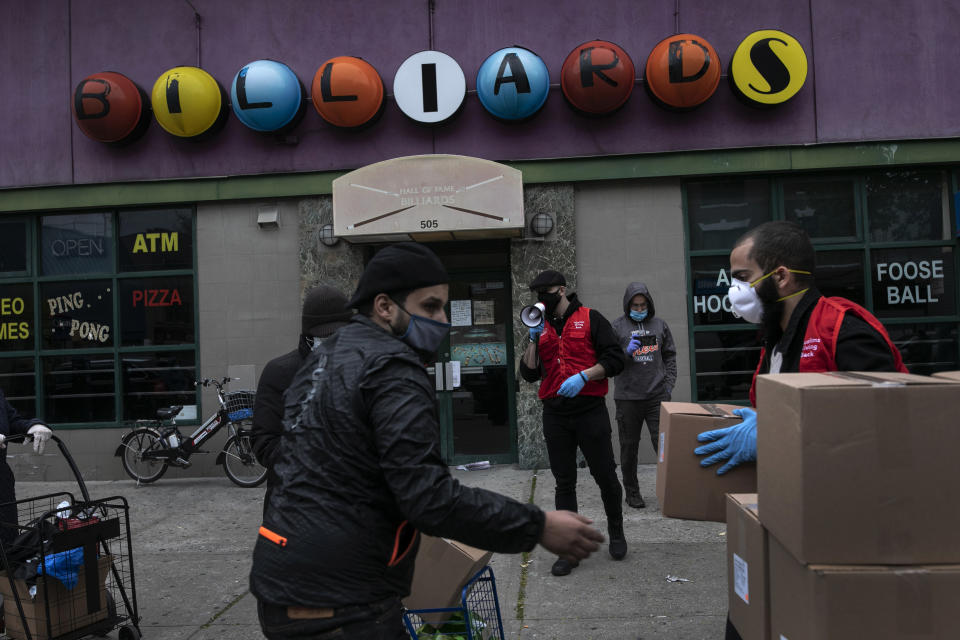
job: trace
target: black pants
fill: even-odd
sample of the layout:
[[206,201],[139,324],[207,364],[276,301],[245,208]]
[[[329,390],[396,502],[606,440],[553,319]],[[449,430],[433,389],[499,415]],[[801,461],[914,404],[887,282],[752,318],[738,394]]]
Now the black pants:
[[654,452],[658,452],[659,422],[661,398],[649,400],[615,400],[616,406],[616,416],[620,446],[620,463],[624,489],[628,494],[632,493],[639,494],[637,471],[639,443],[642,437],[642,426],[646,422]]
[[341,639],[346,640],[409,640],[409,636],[403,623],[401,601],[396,598],[375,603],[338,608],[333,617],[322,619],[292,619],[287,616],[287,607],[262,602],[258,600],[257,608],[261,628],[267,640],[304,640],[308,639],[325,640]]
[[578,511],[576,488],[577,478],[576,452],[578,447],[582,451],[591,473],[600,489],[608,524],[622,524],[622,489],[617,475],[611,437],[612,433],[608,411],[604,403],[600,401],[595,408],[572,415],[550,413],[545,410],[543,414],[543,431],[552,472],[556,482],[555,505],[557,509]]

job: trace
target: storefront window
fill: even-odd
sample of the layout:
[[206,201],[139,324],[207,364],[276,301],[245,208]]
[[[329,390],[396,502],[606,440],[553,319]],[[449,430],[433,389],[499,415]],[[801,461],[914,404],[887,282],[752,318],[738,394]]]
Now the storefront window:
[[0,224],[0,249],[8,249],[0,258],[0,387],[18,410],[62,428],[69,425],[118,424],[122,421],[155,417],[157,408],[176,404],[196,406],[196,318],[193,233],[194,213],[191,208],[63,214],[12,218]]
[[112,280],[49,282],[40,284],[42,345],[43,349],[63,349],[109,347],[114,345],[113,308],[113,290]]
[[0,223],[0,274],[6,274],[26,272],[27,268],[27,242],[28,222],[24,220],[15,220]]
[[14,358],[0,358],[0,387],[9,403],[22,415],[28,417],[36,417],[36,378],[34,370],[35,366],[33,357],[16,357]]
[[192,212],[188,209],[176,209],[172,210],[120,212],[119,217],[119,268],[120,272],[152,270],[187,269],[192,268],[193,258],[193,249]]
[[948,238],[949,224],[944,222],[947,216],[944,205],[943,191],[944,175],[938,171],[892,170],[867,175],[865,179],[871,240],[878,242],[898,242],[922,240],[940,240]]
[[121,344],[125,346],[142,346],[192,343],[194,339],[194,324],[193,283],[191,275],[156,278],[125,278],[119,281],[119,298],[121,337]]
[[888,326],[888,333],[900,352],[906,366],[913,374],[928,375],[940,371],[960,370],[960,358],[958,358],[958,323],[950,323],[902,324]]
[[861,249],[854,251],[817,251],[816,256],[816,267],[815,280],[817,287],[823,295],[844,297],[861,305],[867,305],[864,270],[864,253]]
[[113,232],[112,215],[107,213],[86,213],[79,214],[44,216],[41,221],[41,245],[40,250],[43,275],[78,275],[96,273],[110,273],[113,269]]
[[686,188],[689,228],[690,250],[723,249],[729,250],[739,236],[750,228],[770,219],[770,185],[768,179],[760,178],[688,183]]
[[854,181],[850,178],[835,179],[827,178],[797,178],[783,180],[783,203],[785,219],[796,222],[802,226],[814,242],[849,242],[857,239],[857,232]]
[[956,295],[955,261],[952,247],[913,247],[909,248],[873,250],[872,255],[872,283],[875,313],[881,318],[939,316],[955,315],[957,310]]
[[191,405],[196,403],[196,392],[193,384],[196,379],[195,356],[194,351],[166,352],[137,352],[123,355],[121,359],[123,395],[123,419],[128,420],[149,418],[155,416],[157,409],[173,405]]
[[35,324],[34,320],[33,287],[32,283],[22,283],[18,284],[0,284],[0,351],[16,351],[32,349],[34,345]]
[[727,293],[730,285],[728,253],[723,255],[709,256],[691,258],[691,265],[693,308],[694,325],[715,325],[742,322],[732,314],[732,308]]
[[104,354],[43,357],[43,366],[45,406],[44,419],[51,423],[92,422],[111,422],[116,420],[115,403],[115,374],[113,352]]
[[761,350],[758,331],[756,327],[746,331],[715,331],[694,333],[694,351],[696,371],[696,397],[700,402],[747,398]]

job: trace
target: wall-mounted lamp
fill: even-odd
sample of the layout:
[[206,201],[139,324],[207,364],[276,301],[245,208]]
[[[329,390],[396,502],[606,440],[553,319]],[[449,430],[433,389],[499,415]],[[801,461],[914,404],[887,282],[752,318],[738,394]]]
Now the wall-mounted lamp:
[[531,220],[530,225],[530,231],[537,236],[543,237],[549,234],[554,229],[554,219],[550,214],[541,212],[536,214]]
[[257,224],[260,229],[278,229],[280,226],[279,212],[277,206],[263,206],[258,208]]
[[322,244],[329,247],[333,247],[339,242],[339,238],[334,235],[334,230],[333,225],[328,223],[322,226],[319,232],[319,238]]

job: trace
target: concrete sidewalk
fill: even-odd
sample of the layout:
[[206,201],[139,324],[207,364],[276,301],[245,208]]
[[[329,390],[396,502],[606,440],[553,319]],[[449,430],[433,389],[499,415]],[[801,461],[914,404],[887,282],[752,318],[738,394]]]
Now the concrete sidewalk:
[[[496,577],[506,638],[556,640],[722,639],[726,610],[725,525],[666,519],[659,515],[654,494],[655,465],[640,466],[640,485],[648,507],[637,511],[624,505],[626,536],[631,549],[623,562],[612,561],[605,547],[563,579],[549,574],[554,557],[538,546],[525,566],[520,555],[495,555],[491,563]],[[172,470],[156,484],[136,487],[132,481],[88,482],[93,499],[121,495],[129,500],[136,585],[143,637],[148,640],[260,639],[255,600],[248,590],[250,555],[261,517],[263,489],[238,489],[225,478],[177,479],[177,470]],[[465,484],[489,488],[523,501],[531,499],[544,509],[552,509],[554,482],[549,470],[534,471],[500,466],[481,471],[453,471]],[[579,498],[581,509],[606,535],[606,526],[598,489],[586,469],[580,471]],[[18,497],[25,498],[60,491],[79,493],[74,482],[19,482]],[[690,582],[669,582],[666,575],[684,578]]]

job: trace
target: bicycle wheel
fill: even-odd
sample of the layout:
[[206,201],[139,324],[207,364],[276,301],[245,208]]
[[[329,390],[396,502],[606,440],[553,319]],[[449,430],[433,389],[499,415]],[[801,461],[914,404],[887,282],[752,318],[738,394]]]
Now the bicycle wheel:
[[[259,486],[266,478],[267,469],[259,464],[253,452],[251,439],[248,434],[229,437],[224,447],[224,457],[223,466],[225,474],[232,482],[241,487],[250,488]],[[249,433],[245,429],[242,433]]]
[[134,430],[123,437],[122,442],[124,449],[122,457],[122,464],[125,471],[131,478],[141,483],[150,483],[162,478],[168,467],[166,461],[161,459],[143,459],[143,453],[164,448],[160,434],[152,429],[143,427]]

